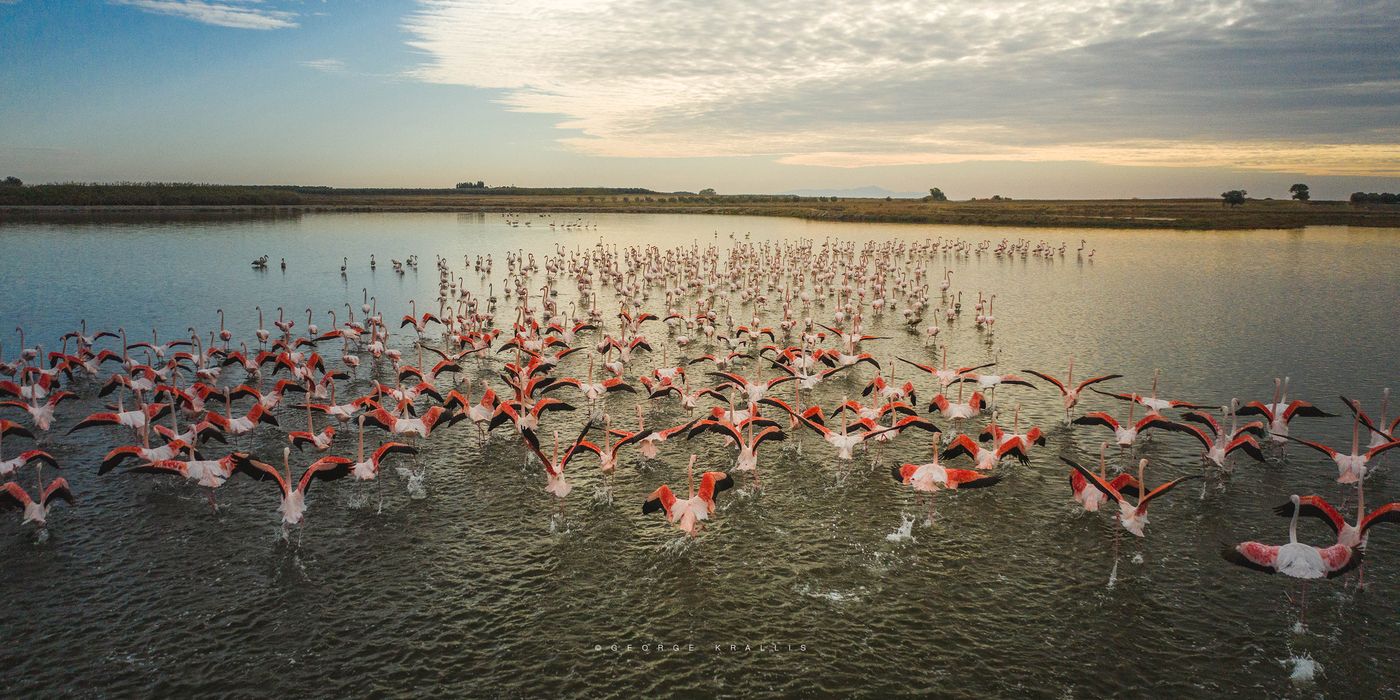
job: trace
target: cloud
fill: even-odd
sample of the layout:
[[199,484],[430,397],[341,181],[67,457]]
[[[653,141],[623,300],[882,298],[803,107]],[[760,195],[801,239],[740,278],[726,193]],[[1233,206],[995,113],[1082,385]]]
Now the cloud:
[[300,62],[301,66],[315,70],[331,73],[341,72],[345,70],[345,65],[342,60],[331,58],[323,58],[304,61]]
[[132,6],[147,12],[175,16],[221,27],[265,30],[297,27],[296,13],[269,9],[259,6],[262,0],[230,0],[226,2],[205,2],[201,0],[109,0],[112,4]]
[[1394,142],[1400,109],[1400,60],[1390,28],[1400,0],[969,0],[957,4],[916,0],[880,0],[864,3],[800,0],[690,2],[683,0],[423,0],[404,24],[423,60],[410,74],[418,80],[498,90],[498,100],[512,110],[559,115],[563,144],[582,153],[630,157],[769,156],[784,162],[841,167],[993,160],[1088,160],[1105,163],[1228,167],[1313,173],[1396,173],[1400,166]]

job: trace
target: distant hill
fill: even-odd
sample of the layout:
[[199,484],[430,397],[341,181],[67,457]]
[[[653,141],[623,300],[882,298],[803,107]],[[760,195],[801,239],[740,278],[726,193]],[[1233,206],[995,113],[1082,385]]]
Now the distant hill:
[[919,198],[927,196],[928,192],[896,192],[877,186],[872,185],[863,187],[846,189],[802,189],[790,190],[780,193],[806,197],[831,196],[861,198],[882,198],[886,197],[901,198]]

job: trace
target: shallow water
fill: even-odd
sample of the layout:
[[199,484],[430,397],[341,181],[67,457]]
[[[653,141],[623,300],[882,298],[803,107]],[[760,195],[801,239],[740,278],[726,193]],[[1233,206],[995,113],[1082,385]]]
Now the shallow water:
[[[1059,396],[1039,381],[1039,390],[1007,387],[998,400],[1049,432],[1049,444],[993,488],[919,499],[890,480],[888,465],[925,459],[928,440],[914,432],[843,465],[810,434],[768,447],[760,462],[763,490],[730,490],[703,535],[690,541],[638,506],[661,483],[681,484],[691,450],[706,468],[729,468],[733,455],[712,436],[668,445],[655,465],[629,453],[607,496],[592,459],[571,470],[575,488],[562,512],[505,428],[483,446],[467,424],[422,442],[426,497],[416,501],[391,469],[376,483],[333,482],[313,489],[306,526],[282,542],[272,487],[237,477],[218,491],[221,511],[211,516],[202,491],[172,480],[95,472],[116,431],[89,430],[49,444],[80,504],[55,508],[44,543],[9,514],[0,523],[0,661],[13,696],[230,693],[357,696],[416,692],[634,697],[656,691],[728,696],[930,693],[976,696],[1233,695],[1354,697],[1398,694],[1400,528],[1373,530],[1362,594],[1347,579],[1309,585],[1306,626],[1297,634],[1296,584],[1231,566],[1217,554],[1222,541],[1286,541],[1288,522],[1268,511],[1295,492],[1344,499],[1331,462],[1294,444],[1266,466],[1237,457],[1233,475],[1193,482],[1154,504],[1145,540],[1126,535],[1105,513],[1083,514],[1071,499],[1060,454],[1091,460],[1105,434],[1092,426],[1065,427]],[[90,331],[124,325],[134,342],[158,327],[162,340],[215,328],[222,307],[236,336],[252,337],[258,304],[306,323],[305,310],[357,308],[365,287],[390,319],[406,313],[410,298],[436,307],[435,258],[492,253],[498,293],[508,250],[546,252],[596,244],[730,244],[735,240],[922,237],[1068,241],[1065,258],[948,260],[966,308],[980,291],[998,294],[993,342],[964,318],[943,330],[952,365],[980,363],[999,351],[1002,372],[1033,368],[1061,376],[1072,353],[1077,374],[1122,372],[1113,389],[1146,391],[1158,367],[1164,396],[1214,404],[1271,397],[1273,376],[1291,375],[1294,395],[1340,413],[1343,393],[1375,409],[1382,387],[1397,384],[1400,231],[1355,229],[1207,233],[854,225],[740,217],[592,215],[586,229],[550,230],[548,216],[514,228],[499,214],[325,214],[273,220],[0,225],[0,328],[25,327],[29,342],[47,346],[86,317]],[[1200,471],[1199,450],[1185,435],[1157,434],[1142,447],[1152,483]],[[866,328],[894,338],[866,345],[883,363],[896,355],[934,363],[931,351],[888,312]],[[1295,421],[1293,434],[1342,445],[1351,423],[1334,418]],[[1400,499],[1392,453],[1367,487],[1368,504]],[[873,372],[865,368],[819,389],[821,404],[856,395]],[[686,414],[672,402],[652,402],[647,424],[678,424]],[[268,458],[279,451],[281,434],[267,431],[240,444]],[[87,397],[61,413],[56,436],[96,407]],[[634,396],[609,398],[609,411],[630,426]],[[421,271],[395,275],[388,260],[417,253]],[[628,368],[633,377],[661,364],[658,350]],[[1302,539],[1325,544],[1328,530],[1305,521]],[[581,374],[587,359],[579,352],[556,373]],[[344,430],[334,452],[353,455],[354,430]],[[1091,395],[1084,404],[1123,415],[1120,405]],[[582,411],[553,422],[565,435],[582,421]],[[1075,260],[1079,239],[1097,251],[1092,262]],[[913,376],[925,407],[935,384]],[[250,270],[247,260],[270,254],[269,271]],[[1298,658],[1322,670],[1300,681]],[[3,356],[12,358],[19,338],[6,333]],[[494,365],[475,372],[499,386]]]

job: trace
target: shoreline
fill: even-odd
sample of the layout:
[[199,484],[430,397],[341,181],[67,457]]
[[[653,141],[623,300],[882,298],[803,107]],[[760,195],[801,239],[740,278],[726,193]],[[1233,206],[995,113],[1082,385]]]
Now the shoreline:
[[290,204],[67,205],[0,205],[0,226],[9,221],[254,217],[279,217],[318,213],[553,213],[585,215],[598,213],[693,214],[739,216],[776,216],[818,221],[1009,227],[1213,230],[1292,229],[1310,226],[1346,226],[1400,228],[1400,207],[1352,205],[1344,202],[1251,201],[1240,207],[1222,207],[1218,200],[987,200],[930,203],[919,200],[850,199],[835,201],[762,201],[724,202],[725,197],[671,201],[581,201],[581,197],[553,196],[501,196],[463,201],[468,196],[390,196],[328,195],[319,200]]

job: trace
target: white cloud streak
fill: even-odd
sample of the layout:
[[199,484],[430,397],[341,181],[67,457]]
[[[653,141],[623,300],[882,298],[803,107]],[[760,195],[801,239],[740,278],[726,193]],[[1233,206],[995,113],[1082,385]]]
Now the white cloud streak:
[[330,58],[323,58],[304,61],[300,62],[301,66],[322,72],[333,73],[343,72],[345,68],[344,62],[338,59]]
[[109,0],[113,4],[131,6],[150,13],[174,16],[211,25],[231,28],[263,30],[294,28],[298,26],[295,13],[286,11],[269,9],[260,6],[261,0],[232,0],[228,2],[205,2],[201,0]]
[[1118,164],[1213,166],[1326,173],[1400,173],[1400,153],[1391,141],[1400,91],[1393,78],[1396,59],[1376,21],[1395,12],[1398,0],[969,0],[957,4],[924,0],[880,0],[864,3],[800,0],[688,2],[684,0],[423,0],[404,25],[424,61],[410,75],[418,80],[500,90],[499,101],[514,111],[560,115],[559,128],[577,132],[560,138],[571,149],[594,155],[632,157],[770,156],[787,163],[841,167],[993,160],[1082,160]]

